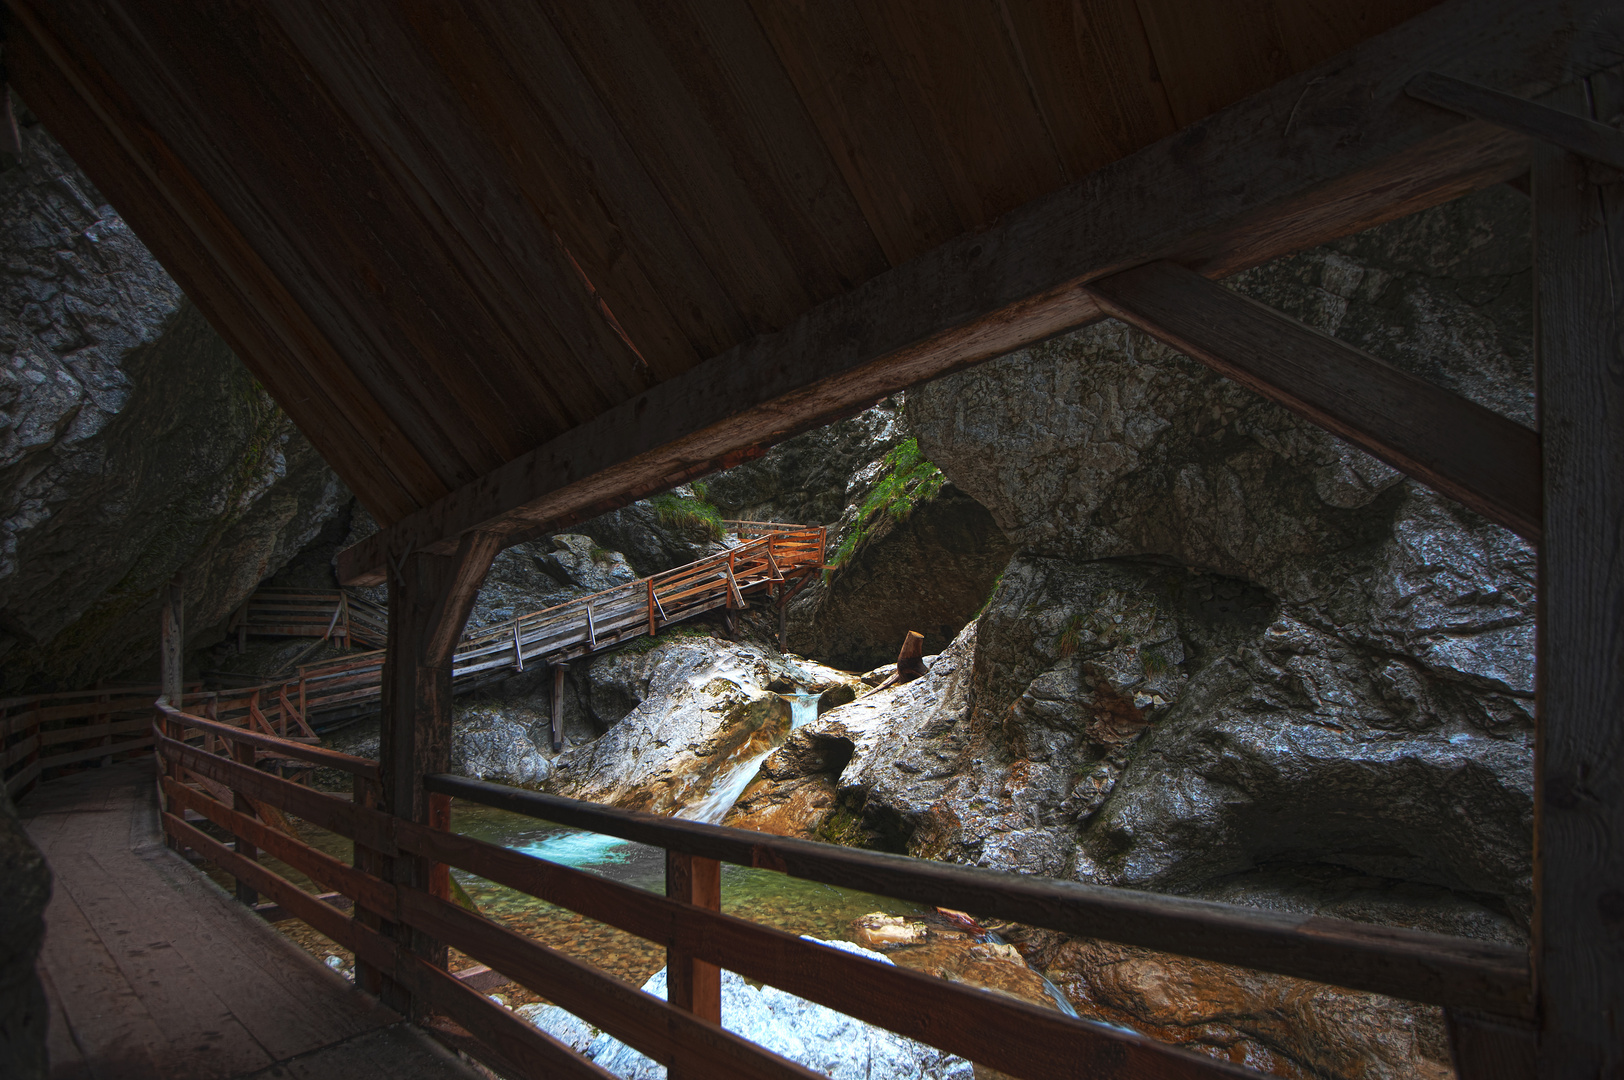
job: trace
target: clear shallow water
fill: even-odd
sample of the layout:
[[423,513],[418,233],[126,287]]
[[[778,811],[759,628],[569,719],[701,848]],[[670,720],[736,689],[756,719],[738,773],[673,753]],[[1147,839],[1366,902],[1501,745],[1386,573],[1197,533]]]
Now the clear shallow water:
[[[545,823],[509,812],[457,801],[453,803],[452,830],[655,893],[664,892],[664,849]],[[925,906],[793,878],[777,872],[724,864],[721,877],[722,911],[797,934],[807,934],[824,939],[848,939],[851,920],[874,911],[919,918],[931,910]],[[482,911],[518,931],[594,964],[638,985],[665,964],[663,948],[533,897],[456,870],[452,873]]]

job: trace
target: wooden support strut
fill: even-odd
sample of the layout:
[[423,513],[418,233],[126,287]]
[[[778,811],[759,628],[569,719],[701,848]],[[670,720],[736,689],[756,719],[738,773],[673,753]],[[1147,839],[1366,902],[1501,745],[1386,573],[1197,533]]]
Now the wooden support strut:
[[[1537,146],[1532,171],[1538,400],[1545,451],[1545,531],[1540,556],[1535,792],[1533,962],[1540,1023],[1536,1068],[1540,1080],[1575,1080],[1624,1075],[1624,526],[1624,184],[1596,176],[1584,159],[1562,148]],[[1624,110],[1624,81],[1614,75],[1573,84],[1563,105],[1609,120]]]
[[1437,72],[1425,72],[1412,79],[1404,88],[1409,96],[1535,139],[1589,159],[1624,170],[1624,133],[1590,118]]
[[1088,287],[1107,311],[1309,420],[1535,543],[1541,530],[1540,441],[1538,433],[1172,263],[1152,263],[1093,283]]

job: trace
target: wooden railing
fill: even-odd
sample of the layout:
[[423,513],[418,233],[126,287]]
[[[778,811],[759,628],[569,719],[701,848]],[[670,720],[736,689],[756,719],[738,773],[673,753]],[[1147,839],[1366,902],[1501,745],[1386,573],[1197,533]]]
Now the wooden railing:
[[[444,775],[424,778],[434,820],[448,824],[452,797],[666,849],[667,897],[375,810],[379,767],[370,762],[231,728],[161,706],[155,738],[167,767],[165,833],[356,955],[358,976],[374,992],[394,986],[410,994],[414,1013],[442,1012],[469,1034],[468,1050],[510,1078],[609,1075],[445,973],[444,946],[456,948],[669,1067],[673,1077],[810,1077],[816,1075],[719,1027],[718,969],[724,968],[1017,1077],[1258,1077],[1256,1072],[1124,1031],[827,947],[718,911],[720,862],[770,869],[806,879],[1114,941],[1500,1017],[1513,1028],[1531,1016],[1529,971],[1525,951],[1495,943],[981,870],[643,814]],[[451,902],[447,867],[460,869],[663,945],[668,955],[669,1003]],[[352,800],[316,792],[263,773],[236,753],[212,753],[188,741],[201,736],[347,771],[356,779]],[[265,824],[242,807],[268,805],[355,841],[356,859],[347,865]],[[251,853],[262,848],[353,904],[353,915],[260,865]],[[185,820],[188,810],[235,838],[235,848]]]
[[232,617],[227,629],[243,636],[310,637],[322,640],[342,639],[349,647],[383,648],[387,637],[387,612],[382,608],[343,589],[307,590],[262,587],[255,592]]
[[13,799],[19,799],[39,782],[46,770],[114,757],[151,747],[151,702],[160,689],[155,686],[125,686],[68,692],[40,694],[0,699],[0,781]]
[[[822,569],[827,528],[763,522],[725,522],[744,542],[707,558],[463,635],[453,661],[453,683],[465,687],[494,674],[525,671],[526,664],[567,662],[620,644],[710,611],[743,608],[748,596],[770,593],[780,610]],[[370,709],[380,699],[384,651],[380,650],[299,667],[291,679],[219,693],[208,711],[214,719],[277,734],[310,737],[314,715]],[[336,625],[338,608],[319,608],[312,599],[298,626]],[[351,598],[347,611],[357,618],[363,604]],[[282,619],[291,604],[265,610]],[[367,637],[387,635],[368,624]],[[320,593],[298,593],[298,597],[319,598]]]

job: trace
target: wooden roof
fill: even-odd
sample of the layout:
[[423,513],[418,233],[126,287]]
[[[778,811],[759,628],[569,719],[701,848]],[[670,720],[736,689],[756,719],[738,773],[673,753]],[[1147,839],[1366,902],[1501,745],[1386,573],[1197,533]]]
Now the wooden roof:
[[[454,544],[459,532],[496,520],[508,532],[563,523],[725,463],[917,380],[1098,315],[1084,303],[941,363],[906,365],[905,346],[938,329],[1055,292],[1064,267],[1009,285],[978,312],[957,312],[955,264],[973,278],[986,245],[1017,241],[1009,214],[1067,199],[1100,215],[1153,216],[1180,199],[1245,210],[1242,185],[1275,183],[1231,162],[1232,186],[1204,175],[1164,191],[1155,186],[1229,151],[1168,137],[1264,88],[1277,94],[1228,125],[1273,124],[1272,137],[1321,139],[1286,151],[1322,189],[1348,161],[1315,178],[1320,145],[1355,154],[1334,141],[1335,110],[1361,109],[1341,83],[1295,75],[1412,18],[1432,0],[928,0],[655,0],[357,4],[343,9],[309,0],[187,6],[163,0],[13,0],[7,58],[13,83],[383,526],[408,521],[347,566],[351,580],[375,574],[388,545]],[[1385,104],[1413,68],[1484,54],[1468,75],[1530,77],[1516,38],[1558,6],[1485,0],[1423,15],[1350,61],[1366,92],[1379,68]],[[749,408],[776,414],[561,502],[536,501]],[[1507,174],[1504,145],[1412,198],[1390,197],[1387,216]],[[908,283],[895,342],[840,362],[835,355],[886,318],[882,291]],[[1355,225],[1351,218],[1241,251],[1231,234],[1227,270]],[[819,398],[817,366],[856,368],[882,355],[893,372]],[[1089,184],[1128,157],[1144,175],[1121,197]],[[1441,138],[1461,125],[1413,104],[1418,137]],[[1059,243],[1043,218],[1030,217],[1024,243]]]

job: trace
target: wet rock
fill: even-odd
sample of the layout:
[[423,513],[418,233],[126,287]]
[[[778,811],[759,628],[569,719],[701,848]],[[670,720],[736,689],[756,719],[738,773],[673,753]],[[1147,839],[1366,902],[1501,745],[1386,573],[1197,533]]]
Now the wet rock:
[[[961,1059],[768,986],[754,987],[735,973],[723,970],[721,984],[721,1023],[728,1030],[835,1080],[972,1080],[972,1065]],[[522,1006],[514,1011],[614,1074],[631,1080],[658,1080],[666,1075],[665,1068],[556,1006]],[[641,989],[663,1000],[666,996],[666,970],[661,968]],[[845,942],[825,942],[829,946],[856,953],[882,963],[891,963],[885,956]]]
[[1384,997],[1101,941],[1068,938],[1035,956],[1082,1014],[1132,1026],[1151,1037],[1280,1076],[1444,1080],[1453,1076],[1438,1010],[1421,1008]]
[[454,773],[513,786],[534,787],[545,781],[551,772],[551,711],[525,702],[465,706],[457,709],[451,744],[450,767]]
[[847,561],[811,587],[790,606],[790,639],[795,647],[841,667],[863,671],[893,659],[908,631],[923,633],[929,648],[938,648],[953,638],[982,607],[1014,549],[985,507],[950,484],[931,500],[921,502],[901,521],[881,510]]
[[811,525],[830,524],[839,519],[848,506],[865,495],[874,478],[867,475],[886,452],[907,436],[901,421],[900,399],[890,399],[864,412],[778,444],[760,458],[706,478],[708,496],[730,519],[780,521]]
[[928,931],[923,923],[898,916],[890,916],[880,911],[862,916],[852,922],[850,932],[855,943],[869,949],[884,950],[898,946],[923,944]]
[[26,1080],[43,1080],[46,1074],[47,1001],[34,965],[44,936],[43,916],[51,891],[51,874],[46,862],[25,831],[8,796],[0,790],[0,1075]]
[[122,674],[156,655],[157,589],[179,571],[185,574],[188,638],[194,648],[218,640],[224,619],[258,584],[314,539],[350,499],[347,491],[118,216],[42,128],[25,126],[22,164],[0,176],[0,236],[9,269],[0,290],[13,317],[0,332],[8,359],[0,369],[0,637],[6,687],[82,686]]
[[767,833],[811,839],[823,839],[822,829],[838,808],[838,780],[854,750],[850,740],[801,728],[791,732],[783,745],[765,758],[755,779],[743,792],[722,823],[731,827],[747,828]]
[[615,704],[635,702],[598,740],[558,756],[546,789],[555,793],[665,814],[700,802],[729,770],[779,744],[789,731],[790,705],[783,696],[767,688],[776,681],[804,684],[839,678],[839,673],[798,662],[758,645],[727,642],[690,630],[606,655],[592,662],[590,674],[595,702],[613,697]]
[[588,536],[577,534],[558,534],[551,538],[552,550],[537,557],[540,568],[560,583],[582,589],[589,593],[599,592],[635,579],[637,575],[623,554],[600,545]]

